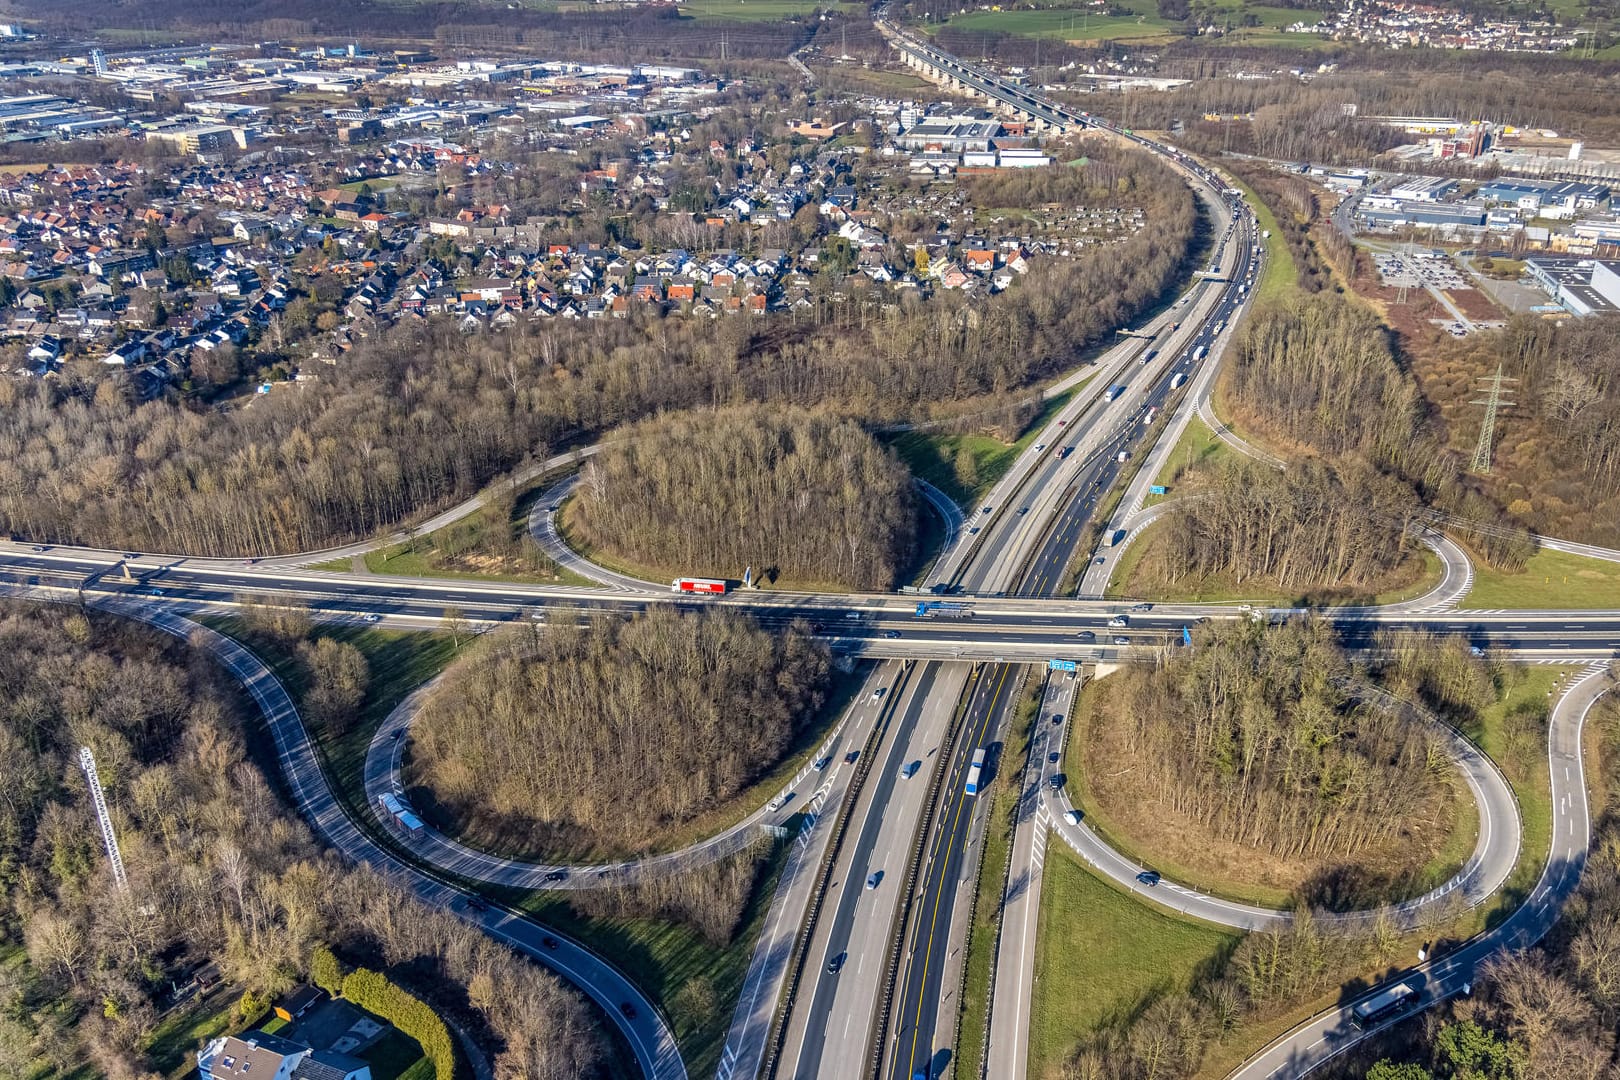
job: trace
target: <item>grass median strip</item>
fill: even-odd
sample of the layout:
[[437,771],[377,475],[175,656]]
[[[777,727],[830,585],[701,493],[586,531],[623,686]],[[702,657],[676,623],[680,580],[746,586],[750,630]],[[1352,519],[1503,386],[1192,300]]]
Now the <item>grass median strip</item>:
[[1231,177],[1236,186],[1243,191],[1245,200],[1254,210],[1267,258],[1265,269],[1255,289],[1256,299],[1263,302],[1278,299],[1298,289],[1299,273],[1293,256],[1282,234],[1272,208],[1251,187],[1235,177]]
[[1043,680],[1032,679],[1022,698],[1010,728],[996,774],[977,880],[977,890],[967,946],[956,1050],[959,1076],[980,1076],[986,1047],[986,1024],[992,1003],[998,935],[1002,916],[1002,903],[1015,830],[1014,816],[1027,763],[1032,726],[1039,717],[1044,688]]
[[[1214,469],[1232,453],[1200,417],[1193,415],[1152,484],[1169,489],[1180,479],[1195,470]],[[1149,493],[1144,499],[1143,506],[1149,507],[1177,495],[1173,490],[1161,495]]]

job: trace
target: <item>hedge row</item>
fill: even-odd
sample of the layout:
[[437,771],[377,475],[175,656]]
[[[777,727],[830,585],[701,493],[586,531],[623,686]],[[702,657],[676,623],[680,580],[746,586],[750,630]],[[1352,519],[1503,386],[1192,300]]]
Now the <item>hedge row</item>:
[[342,996],[357,1006],[387,1020],[403,1033],[416,1040],[434,1066],[436,1080],[457,1080],[456,1058],[453,1041],[448,1027],[430,1006],[392,983],[385,975],[359,967],[342,980]]

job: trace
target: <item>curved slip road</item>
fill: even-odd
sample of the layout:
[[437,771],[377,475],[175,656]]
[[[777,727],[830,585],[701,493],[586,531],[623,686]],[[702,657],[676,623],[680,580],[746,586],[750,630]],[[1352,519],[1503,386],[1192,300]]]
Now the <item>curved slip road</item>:
[[579,479],[576,473],[565,477],[542,494],[531,511],[527,523],[528,531],[545,554],[560,566],[590,580],[614,589],[627,592],[661,591],[669,587],[615,572],[590,561],[570,547],[562,537],[556,519],[560,503],[571,494]]
[[[1066,797],[1052,790],[1050,780],[1061,775],[1061,754],[1072,700],[1080,683],[1051,676],[1031,743],[1028,765],[1018,778],[1020,789],[998,947],[989,1032],[989,1076],[1022,1076],[1026,1066],[1044,860],[1054,832],[1099,873],[1142,899],[1209,921],[1251,930],[1285,924],[1290,914],[1221,900],[1163,880],[1151,886],[1138,881],[1135,875],[1147,867],[1123,857],[1083,824],[1076,825],[1066,818],[1071,807]],[[1515,800],[1488,760],[1453,733],[1453,743],[1468,760],[1459,764],[1480,808],[1480,836],[1473,854],[1459,873],[1439,889],[1386,910],[1401,924],[1415,924],[1421,909],[1463,888],[1465,903],[1478,903],[1499,886],[1516,861],[1521,834]],[[1348,922],[1373,918],[1377,912],[1360,912],[1328,917]],[[1369,686],[1359,689],[1361,696],[1395,700]]]
[[[1347,613],[1425,614],[1455,611],[1474,584],[1474,567],[1466,552],[1456,541],[1438,530],[1422,527],[1417,530],[1419,539],[1441,562],[1442,576],[1426,593],[1412,599],[1373,606],[1349,606],[1319,610]],[[1121,520],[1118,530],[1125,534],[1116,544],[1107,545],[1109,531],[1105,531],[1103,544],[1084,576],[1077,596],[1102,598],[1111,584],[1110,575],[1128,549],[1143,537],[1147,529],[1161,518],[1204,495],[1190,495],[1143,507]]]
[[[668,584],[644,580],[617,572],[590,561],[569,546],[562,536],[555,520],[561,504],[572,492],[579,480],[578,474],[572,474],[559,481],[540,496],[529,515],[526,528],[543,552],[561,567],[610,588],[627,592],[662,592],[668,590]],[[913,482],[925,499],[940,516],[945,532],[941,547],[941,558],[957,540],[965,523],[963,511],[949,496],[922,478],[914,477]]]
[[1571,684],[1555,706],[1549,725],[1548,754],[1553,812],[1552,842],[1547,863],[1527,900],[1496,928],[1485,931],[1452,953],[1399,974],[1386,982],[1403,981],[1419,993],[1412,1008],[1364,1031],[1353,1025],[1351,1009],[1358,999],[1344,1002],[1286,1033],[1229,1074],[1229,1080],[1293,1080],[1306,1075],[1369,1036],[1450,997],[1470,991],[1486,961],[1501,952],[1523,950],[1541,939],[1552,927],[1578,884],[1587,857],[1590,834],[1590,814],[1581,749],[1584,724],[1595,701],[1615,684],[1609,665],[1593,665]]
[[[335,797],[296,707],[281,682],[257,656],[233,639],[168,610],[133,599],[98,597],[87,600],[90,607],[144,623],[209,652],[242,686],[260,710],[271,733],[287,790],[319,837],[343,856],[372,867],[431,907],[443,908],[564,977],[597,1003],[626,1038],[646,1076],[658,1080],[686,1080],[687,1074],[673,1034],[654,1005],[628,978],[580,944],[518,914],[490,905],[480,910],[465,906],[470,894],[403,861],[364,832]],[[38,601],[29,589],[6,588],[7,594]],[[621,1006],[627,1002],[635,1008],[634,1020],[625,1016]],[[54,595],[45,602],[61,602]]]
[[[794,819],[846,782],[846,732],[854,732],[852,746],[862,745],[869,726],[877,721],[883,702],[864,687],[808,762],[770,800],[734,824],[698,842],[675,851],[633,859],[595,864],[543,863],[503,857],[473,848],[429,826],[408,842],[415,857],[443,871],[465,879],[518,888],[571,890],[586,889],[661,876],[713,861],[747,847],[764,827],[790,826]],[[368,746],[363,773],[367,803],[374,808],[386,793],[406,801],[401,769],[408,730],[437,683],[437,679],[412,692],[396,706],[378,728]],[[893,676],[881,664],[866,686],[885,685]],[[828,762],[823,769],[816,769],[817,762]]]
[[[1398,926],[1414,926],[1423,909],[1460,891],[1463,905],[1471,908],[1485,901],[1504,884],[1517,862],[1522,836],[1517,800],[1504,775],[1482,751],[1450,726],[1394,696],[1371,686],[1359,685],[1350,690],[1353,696],[1405,711],[1426,721],[1447,742],[1451,757],[1473,795],[1479,813],[1479,833],[1474,850],[1459,872],[1446,882],[1423,895],[1383,908],[1318,916],[1322,921],[1361,922],[1389,916]],[[1222,899],[1163,878],[1151,885],[1138,880],[1137,874],[1150,868],[1119,853],[1083,821],[1071,824],[1066,815],[1074,808],[1065,789],[1054,792],[1049,782],[1062,774],[1061,761],[1049,761],[1054,725],[1041,725],[1035,741],[1041,765],[1037,773],[1039,799],[1044,800],[1051,829],[1089,865],[1123,889],[1149,901],[1204,921],[1245,930],[1265,929],[1289,923],[1293,913]]]

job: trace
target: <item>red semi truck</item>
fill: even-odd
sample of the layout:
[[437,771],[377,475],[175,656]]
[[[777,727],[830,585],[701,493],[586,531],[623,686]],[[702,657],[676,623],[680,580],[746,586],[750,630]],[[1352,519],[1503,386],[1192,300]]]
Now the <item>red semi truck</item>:
[[687,578],[678,578],[672,582],[671,587],[672,592],[720,595],[726,594],[728,584],[722,580]]

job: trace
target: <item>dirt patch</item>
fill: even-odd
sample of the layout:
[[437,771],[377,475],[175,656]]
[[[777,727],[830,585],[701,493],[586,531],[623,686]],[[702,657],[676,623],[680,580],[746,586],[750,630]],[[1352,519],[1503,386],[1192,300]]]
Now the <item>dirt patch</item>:
[[1504,319],[1508,316],[1483,291],[1476,289],[1461,289],[1446,292],[1447,297],[1470,319],[1477,321],[1492,321]]

